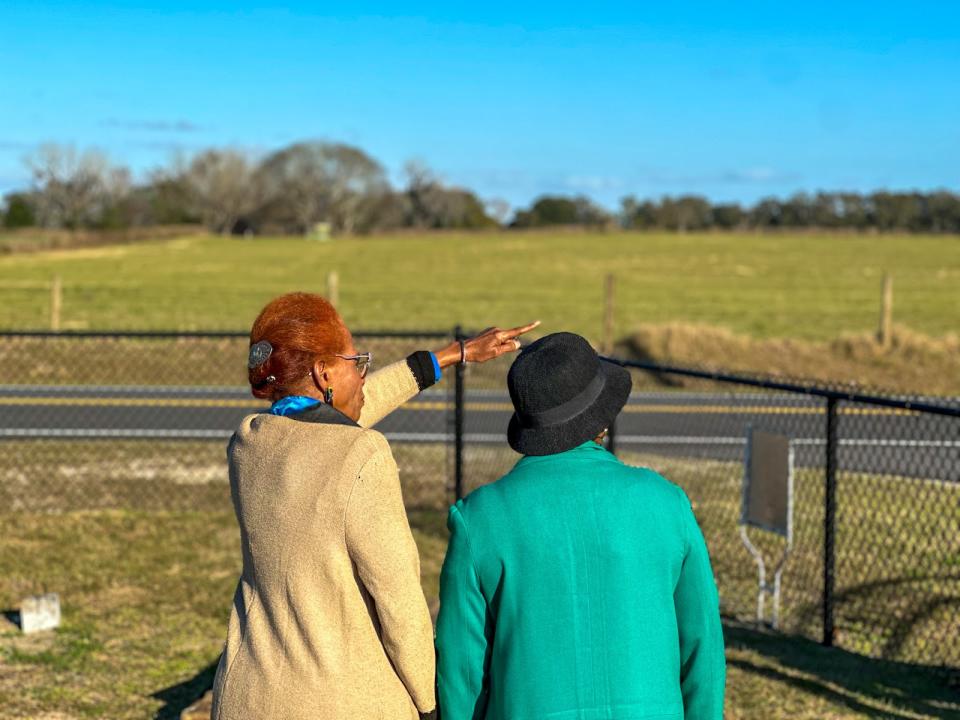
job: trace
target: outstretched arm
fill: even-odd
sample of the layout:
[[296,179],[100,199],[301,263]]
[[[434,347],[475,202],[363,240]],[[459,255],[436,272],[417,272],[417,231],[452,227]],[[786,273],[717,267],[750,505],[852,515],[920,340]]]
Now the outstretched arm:
[[[371,374],[366,380],[364,387],[364,403],[358,422],[362,427],[372,427],[384,417],[421,391],[439,381],[441,369],[456,364],[461,361],[461,346],[458,340],[434,352],[420,351],[413,353],[404,360],[393,363]],[[538,321],[527,325],[505,330],[493,327],[474,337],[464,341],[463,348],[466,362],[484,362],[504,354],[518,350],[522,346],[518,337],[540,325]]]
[[364,385],[364,402],[358,422],[363,427],[372,427],[384,417],[421,391],[435,383],[437,379],[434,373],[433,364],[428,352],[420,351],[410,355],[405,359],[391,364],[370,374]]

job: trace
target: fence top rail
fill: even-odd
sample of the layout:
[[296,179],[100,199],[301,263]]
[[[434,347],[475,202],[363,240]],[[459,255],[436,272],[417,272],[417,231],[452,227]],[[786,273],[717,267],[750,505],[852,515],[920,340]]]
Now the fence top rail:
[[951,407],[921,400],[881,396],[827,388],[812,384],[804,385],[726,373],[675,366],[643,361],[624,360],[612,357],[606,359],[626,367],[655,372],[709,380],[719,382],[820,397],[833,402],[844,401],[954,417],[960,417],[960,407]]
[[[63,339],[86,338],[115,339],[180,339],[185,338],[208,339],[249,338],[249,331],[102,331],[70,330],[60,331],[38,330],[0,330],[0,337],[7,338],[17,337]],[[455,337],[453,329],[444,331],[436,330],[360,330],[351,332],[355,337],[374,338],[417,338],[446,339]]]
[[[823,398],[833,402],[844,401],[954,417],[960,417],[960,407],[951,407],[921,400],[874,395],[828,388],[812,384],[799,384],[722,372],[697,369],[650,362],[607,357],[606,359],[624,366],[647,371],[669,374]],[[96,338],[103,339],[237,339],[249,337],[249,333],[242,331],[103,331],[69,330],[61,331],[39,330],[0,330],[0,338],[35,338],[68,339]],[[443,339],[465,337],[463,329],[458,326],[447,330],[359,330],[353,333],[354,337],[375,338],[420,338]]]

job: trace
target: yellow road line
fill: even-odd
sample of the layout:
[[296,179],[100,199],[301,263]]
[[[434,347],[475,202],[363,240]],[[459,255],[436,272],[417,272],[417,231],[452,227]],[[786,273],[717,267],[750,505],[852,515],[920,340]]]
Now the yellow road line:
[[[624,412],[634,413],[725,414],[796,414],[821,415],[825,413],[825,408],[804,406],[766,406],[762,405],[742,406],[707,405],[629,405],[624,408]],[[839,413],[845,415],[889,415],[912,414],[914,412],[897,408],[878,408],[840,408]]]
[[[0,406],[37,405],[41,406],[154,407],[212,407],[221,408],[232,407],[252,409],[266,407],[266,403],[255,399],[177,398],[144,398],[122,397],[111,398],[89,397],[25,397],[0,397]],[[625,406],[623,412],[634,414],[746,414],[819,415],[824,413],[824,408],[808,406],[725,405],[700,405],[641,404]],[[912,415],[914,411],[892,408],[842,408],[839,412],[843,415]],[[453,410],[453,403],[442,401],[412,401],[401,406],[407,410]],[[504,402],[467,402],[464,409],[475,411],[513,411],[512,404]]]
[[[654,413],[659,414],[801,414],[818,415],[824,413],[824,408],[801,406],[776,406],[754,405],[745,406],[729,405],[703,405],[635,404],[625,406],[622,412],[636,414]],[[913,414],[912,411],[893,408],[843,408],[839,412],[846,415],[888,415]],[[483,402],[466,402],[465,410],[497,411],[513,411],[513,406],[509,403]],[[453,403],[417,401],[404,404],[404,409],[439,410],[452,409]]]
[[266,406],[264,402],[252,398],[248,400],[240,400],[205,398],[100,398],[95,397],[85,398],[29,397],[8,397],[0,399],[0,405],[109,406],[155,406],[186,407],[243,407],[250,408]]

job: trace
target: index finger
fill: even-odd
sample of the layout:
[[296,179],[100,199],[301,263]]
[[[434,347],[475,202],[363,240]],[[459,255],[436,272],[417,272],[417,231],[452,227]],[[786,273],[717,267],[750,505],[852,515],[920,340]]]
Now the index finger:
[[540,325],[542,321],[538,320],[529,324],[521,326],[505,331],[505,335],[510,338],[515,338],[520,335],[530,331]]

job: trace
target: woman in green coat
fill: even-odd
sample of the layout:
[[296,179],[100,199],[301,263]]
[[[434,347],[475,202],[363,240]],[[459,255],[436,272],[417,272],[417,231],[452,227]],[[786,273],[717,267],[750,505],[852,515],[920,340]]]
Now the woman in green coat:
[[501,480],[476,490],[451,508],[448,523],[451,538],[442,571],[437,632],[439,709],[442,720],[721,720],[723,712],[725,665],[717,593],[704,541],[684,492],[651,470],[626,466],[599,444],[629,396],[632,382],[626,369],[598,357],[583,337],[557,332],[529,345],[514,362],[507,381],[515,410],[508,432],[509,443],[524,456]]

